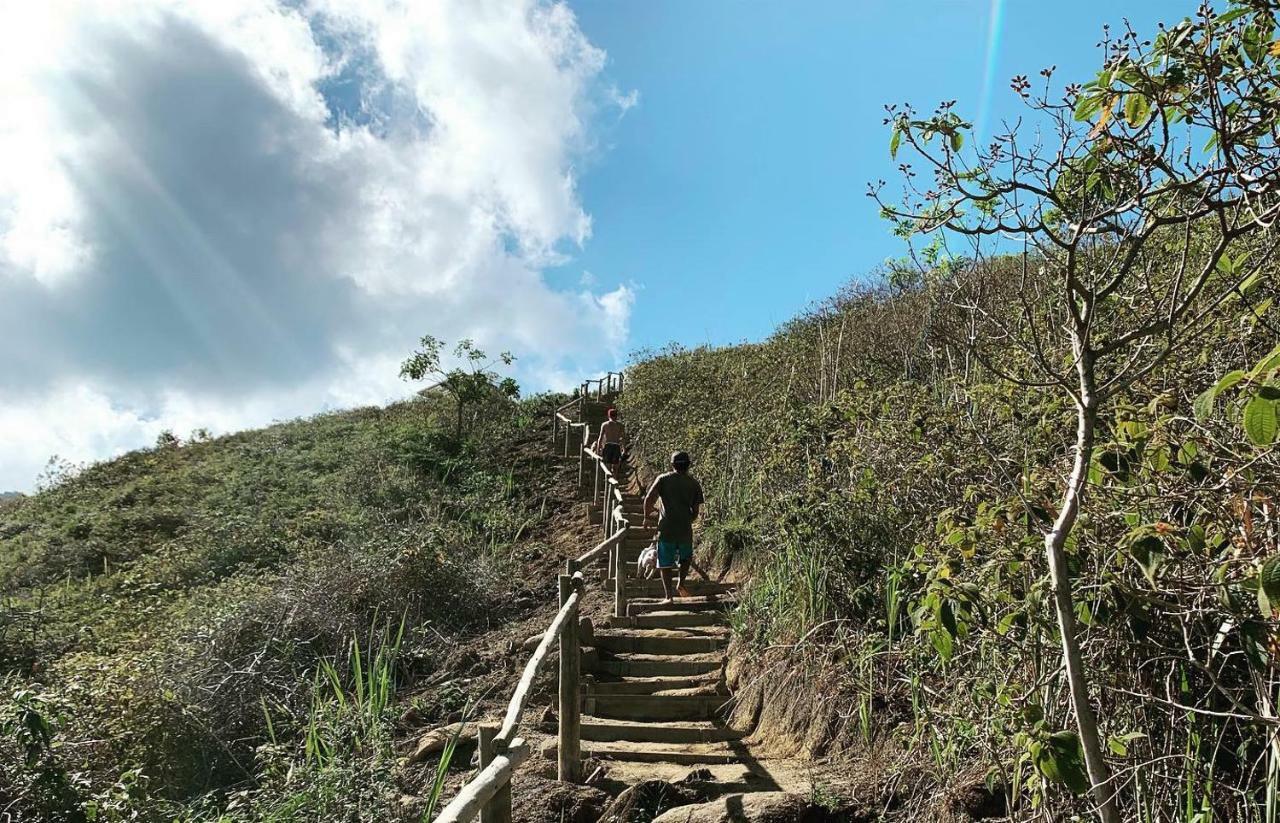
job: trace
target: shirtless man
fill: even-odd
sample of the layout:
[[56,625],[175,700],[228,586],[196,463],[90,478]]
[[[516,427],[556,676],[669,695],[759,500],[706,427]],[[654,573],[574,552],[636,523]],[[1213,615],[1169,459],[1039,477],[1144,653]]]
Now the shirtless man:
[[623,452],[623,446],[628,439],[623,424],[617,421],[617,409],[609,408],[607,412],[607,419],[601,426],[596,443],[596,453],[600,455],[602,460],[609,468],[614,477],[618,478]]
[[[666,605],[673,602],[673,593],[688,596],[684,584],[688,576],[692,559],[693,543],[692,525],[704,500],[701,485],[689,474],[690,458],[686,452],[680,451],[671,456],[672,470],[657,477],[646,494],[643,506],[644,524],[660,499],[662,505],[658,525],[658,568],[663,586]],[[672,577],[678,567],[679,577],[673,592]]]

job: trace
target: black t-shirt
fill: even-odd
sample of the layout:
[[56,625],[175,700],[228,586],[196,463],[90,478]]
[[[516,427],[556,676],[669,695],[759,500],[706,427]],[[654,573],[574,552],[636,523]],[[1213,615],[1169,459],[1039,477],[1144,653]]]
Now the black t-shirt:
[[671,471],[661,475],[654,481],[651,491],[655,490],[662,502],[662,512],[658,525],[658,532],[661,539],[668,542],[693,543],[692,524],[694,520],[693,508],[702,504],[704,500],[701,486],[693,477],[686,473]]

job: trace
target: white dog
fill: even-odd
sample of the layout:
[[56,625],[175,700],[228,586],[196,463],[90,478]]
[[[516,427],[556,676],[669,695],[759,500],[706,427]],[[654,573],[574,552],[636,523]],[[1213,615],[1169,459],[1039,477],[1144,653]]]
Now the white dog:
[[651,579],[655,574],[657,570],[657,549],[656,544],[652,544],[644,549],[639,556],[638,565],[638,575],[642,576],[646,579]]

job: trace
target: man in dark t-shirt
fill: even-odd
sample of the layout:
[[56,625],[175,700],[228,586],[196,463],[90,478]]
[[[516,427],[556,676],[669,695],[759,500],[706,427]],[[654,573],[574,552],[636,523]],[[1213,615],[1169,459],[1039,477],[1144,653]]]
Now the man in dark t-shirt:
[[[689,474],[690,458],[686,452],[678,451],[673,454],[671,460],[672,470],[655,479],[644,499],[644,520],[646,525],[650,514],[660,499],[661,509],[658,525],[658,569],[663,584],[665,603],[672,603],[675,591],[685,596],[684,584],[687,579],[692,558],[693,544],[692,525],[704,500],[701,485]],[[674,591],[672,585],[673,572],[678,568],[679,576]]]

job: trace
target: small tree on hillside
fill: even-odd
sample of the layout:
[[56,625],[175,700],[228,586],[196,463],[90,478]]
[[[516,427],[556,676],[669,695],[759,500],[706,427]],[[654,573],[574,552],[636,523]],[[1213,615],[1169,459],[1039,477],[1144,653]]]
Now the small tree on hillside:
[[[1052,522],[1044,522],[1044,540],[1068,686],[1093,797],[1103,820],[1120,821],[1115,787],[1103,751],[1081,653],[1066,550],[1091,467],[1099,409],[1194,338],[1225,303],[1242,295],[1275,248],[1273,224],[1280,212],[1280,44],[1276,30],[1277,0],[1236,0],[1220,15],[1204,4],[1195,16],[1144,40],[1126,26],[1116,37],[1103,30],[1104,66],[1095,79],[1055,97],[1049,89],[1053,69],[1042,70],[1045,90],[1035,94],[1027,77],[1015,77],[1011,86],[1031,111],[1032,133],[1022,121],[1006,126],[987,146],[964,150],[971,126],[945,102],[927,118],[908,108],[889,107],[891,155],[908,148],[925,171],[903,162],[904,203],[882,198],[883,180],[868,191],[904,234],[931,234],[945,245],[966,241],[963,258],[979,265],[933,282],[960,313],[969,350],[988,370],[1024,385],[1061,390],[1073,401],[1076,420],[1072,466]],[[978,271],[991,252],[1014,255],[1020,270],[996,279]],[[1254,235],[1251,254],[1242,253],[1247,235]]]
[[519,397],[519,386],[513,378],[501,376],[492,368],[500,363],[505,366],[513,365],[516,358],[509,352],[504,352],[492,360],[469,339],[460,340],[453,351],[454,356],[462,365],[447,369],[442,366],[440,355],[444,342],[430,334],[420,338],[420,348],[416,350],[401,364],[400,375],[403,379],[417,381],[436,378],[436,382],[423,391],[439,388],[451,396],[455,405],[455,437],[461,437],[465,429],[465,424],[485,401],[494,397],[513,399]]

